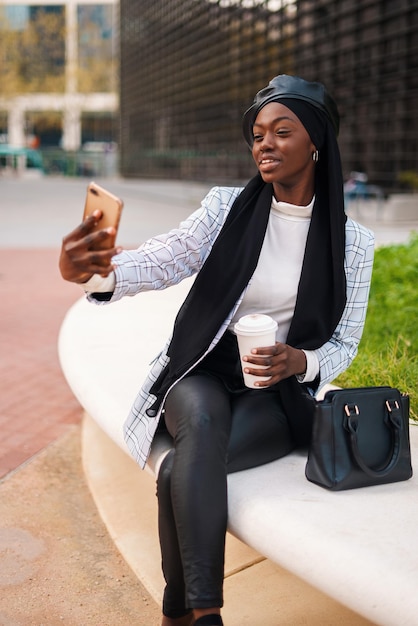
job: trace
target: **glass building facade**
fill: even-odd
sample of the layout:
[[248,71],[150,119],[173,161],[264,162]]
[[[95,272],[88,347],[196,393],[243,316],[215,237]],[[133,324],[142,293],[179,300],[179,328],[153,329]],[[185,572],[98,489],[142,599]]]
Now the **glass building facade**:
[[389,190],[397,188],[399,173],[408,170],[418,171],[418,125],[416,113],[418,90],[418,0],[228,0],[121,0],[120,10],[121,46],[121,173],[128,177],[167,177],[225,182],[244,181],[256,171],[242,137],[241,116],[251,103],[255,93],[277,74],[289,73],[324,82],[338,102],[341,115],[340,144],[345,174],[354,169],[366,172],[370,181]]

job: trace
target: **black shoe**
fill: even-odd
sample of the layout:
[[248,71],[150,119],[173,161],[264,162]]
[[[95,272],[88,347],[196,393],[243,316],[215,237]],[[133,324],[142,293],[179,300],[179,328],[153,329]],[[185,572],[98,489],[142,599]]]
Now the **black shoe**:
[[194,622],[194,626],[224,626],[223,623],[222,617],[218,614],[209,614],[201,617]]

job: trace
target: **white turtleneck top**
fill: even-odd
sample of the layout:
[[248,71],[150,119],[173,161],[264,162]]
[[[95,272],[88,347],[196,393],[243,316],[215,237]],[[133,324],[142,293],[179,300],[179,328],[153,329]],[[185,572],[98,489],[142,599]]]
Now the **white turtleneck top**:
[[[299,206],[278,201],[273,197],[269,219],[264,241],[256,269],[247,288],[243,299],[229,327],[233,332],[233,327],[240,317],[256,312],[267,314],[277,321],[278,326],[276,341],[285,342],[294,312],[298,287],[313,207],[314,197],[308,206]],[[304,377],[298,376],[298,380],[313,381],[319,372],[319,362],[314,352],[304,350],[307,360],[307,369]]]

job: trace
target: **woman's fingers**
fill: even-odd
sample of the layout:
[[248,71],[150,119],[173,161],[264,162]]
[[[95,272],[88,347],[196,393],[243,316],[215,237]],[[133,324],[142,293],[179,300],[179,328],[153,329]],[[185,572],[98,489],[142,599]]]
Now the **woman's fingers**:
[[[301,371],[300,359],[301,351],[284,344],[277,342],[274,346],[259,348],[254,352],[244,358],[246,362],[245,369],[247,373],[257,376],[270,376],[269,381],[261,381],[256,385],[262,387],[267,387],[277,383],[281,380]],[[250,365],[262,365],[263,369],[252,367]]]
[[101,211],[96,211],[81,223],[72,231],[63,238],[63,242],[66,243],[72,241],[79,241],[94,229],[100,219],[101,215]]
[[111,258],[121,250],[114,245],[116,232],[113,227],[97,231],[94,230],[101,216],[101,211],[96,211],[63,238],[59,263],[60,270],[63,278],[72,282],[82,283],[87,281],[94,274],[99,274],[106,277],[113,269]]

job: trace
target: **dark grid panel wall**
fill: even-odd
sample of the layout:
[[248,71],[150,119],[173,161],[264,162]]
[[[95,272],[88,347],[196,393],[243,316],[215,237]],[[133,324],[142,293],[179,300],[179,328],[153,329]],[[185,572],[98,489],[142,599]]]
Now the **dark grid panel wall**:
[[279,72],[293,72],[291,45],[293,17],[287,8],[275,12],[266,9],[267,0],[255,10],[243,8],[239,3],[209,2],[204,0],[121,0],[121,167],[124,176],[160,176],[222,180],[243,180],[256,171],[241,133],[241,120],[243,112],[251,103],[255,92]]
[[354,168],[366,171],[371,181],[389,190],[396,187],[398,174],[406,169],[418,170],[418,125],[416,113],[418,86],[418,0],[299,0],[293,3],[287,0],[121,0],[121,112],[122,116],[121,165],[123,175],[193,178],[201,180],[228,181],[246,180],[255,170],[241,135],[241,117],[256,92],[278,73],[292,73],[324,82],[337,99],[342,117],[340,140],[345,174]]
[[339,141],[346,175],[352,169],[366,171],[370,181],[389,191],[398,188],[398,174],[409,169],[418,172],[418,0],[299,0],[295,43],[297,50],[295,69],[309,79],[323,81],[336,98],[342,119]]

